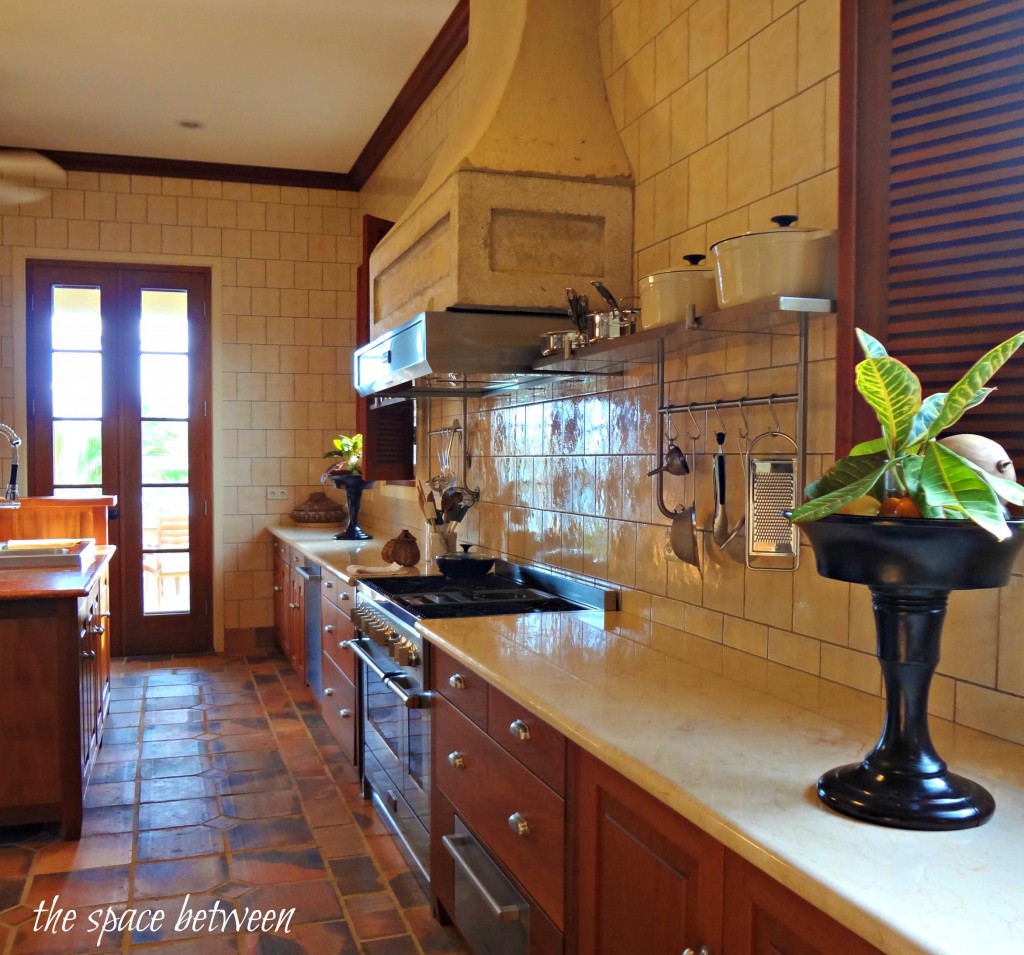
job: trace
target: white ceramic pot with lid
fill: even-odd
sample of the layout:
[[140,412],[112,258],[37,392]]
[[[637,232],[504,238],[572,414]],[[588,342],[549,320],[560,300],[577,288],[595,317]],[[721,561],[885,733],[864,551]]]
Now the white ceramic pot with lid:
[[836,294],[836,239],[834,230],[792,227],[798,217],[790,215],[777,215],[771,220],[780,227],[774,230],[748,233],[719,241],[711,249],[715,268],[717,299],[720,308],[727,308],[769,297],[788,296],[824,299],[834,299]]
[[711,265],[702,265],[706,257],[701,254],[687,254],[682,257],[689,264],[688,268],[657,271],[641,279],[639,285],[641,324],[644,329],[685,321],[687,306],[693,305],[697,316],[714,311],[716,307],[715,270]]

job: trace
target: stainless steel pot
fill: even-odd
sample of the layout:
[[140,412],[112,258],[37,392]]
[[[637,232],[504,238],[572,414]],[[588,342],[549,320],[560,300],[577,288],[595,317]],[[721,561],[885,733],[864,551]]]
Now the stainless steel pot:
[[590,342],[594,342],[622,337],[634,333],[637,329],[637,325],[640,315],[640,310],[633,308],[589,313],[587,317],[588,323],[588,337]]
[[825,229],[792,228],[797,216],[782,215],[771,218],[780,227],[772,231],[753,232],[719,241],[711,247],[715,268],[718,306],[726,308],[770,297],[789,296],[825,299],[834,299],[836,294],[836,241],[834,231]]

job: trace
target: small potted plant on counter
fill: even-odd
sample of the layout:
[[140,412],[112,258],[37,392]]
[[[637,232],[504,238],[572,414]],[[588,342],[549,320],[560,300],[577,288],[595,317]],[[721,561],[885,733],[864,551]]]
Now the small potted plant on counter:
[[328,466],[321,478],[322,484],[329,478],[336,487],[345,490],[349,517],[347,529],[334,537],[340,540],[367,540],[373,538],[359,527],[358,518],[363,489],[366,483],[363,478],[362,469],[363,439],[362,433],[351,436],[339,435],[333,439],[333,448],[324,454],[324,458],[338,459]]
[[948,594],[950,590],[1000,587],[1007,583],[1024,537],[1024,523],[1011,511],[1024,503],[1024,488],[1017,484],[1012,463],[1001,446],[980,435],[938,436],[992,393],[986,382],[1024,343],[1024,330],[983,355],[950,390],[923,398],[920,380],[905,364],[888,355],[882,344],[858,328],[857,337],[866,357],[856,368],[856,387],[878,418],[882,436],[859,445],[805,490],[808,500],[790,514],[806,533],[815,552],[817,571],[825,577],[867,585],[871,591],[886,698],[886,713],[880,740],[863,761],[831,770],[818,779],[818,795],[829,807],[855,818],[898,828],[941,830],[979,826],[991,816],[996,803],[983,786],[949,771],[932,744],[928,728],[928,692],[937,661]]

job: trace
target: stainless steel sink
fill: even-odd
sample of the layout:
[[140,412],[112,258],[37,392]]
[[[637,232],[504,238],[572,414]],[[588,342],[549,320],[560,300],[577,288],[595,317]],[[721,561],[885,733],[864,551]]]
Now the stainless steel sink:
[[95,541],[91,539],[26,539],[0,542],[0,570],[30,568],[76,569],[81,570],[91,561],[95,553]]

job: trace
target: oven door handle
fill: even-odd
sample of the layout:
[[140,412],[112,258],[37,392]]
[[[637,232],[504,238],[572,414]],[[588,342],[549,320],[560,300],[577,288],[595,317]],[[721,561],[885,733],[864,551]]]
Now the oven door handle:
[[408,709],[425,709],[430,707],[430,694],[425,692],[411,693],[397,681],[403,678],[403,674],[399,671],[385,671],[369,653],[361,645],[360,640],[356,638],[344,642],[347,647],[368,667],[373,671],[386,687],[396,695]]
[[410,709],[425,709],[430,707],[430,692],[411,693],[396,681],[402,678],[402,674],[384,675],[383,680],[384,685],[399,697],[405,706]]
[[362,646],[359,638],[344,641],[345,646],[349,649],[384,682],[391,678],[400,674],[395,671],[384,671],[376,661]]

